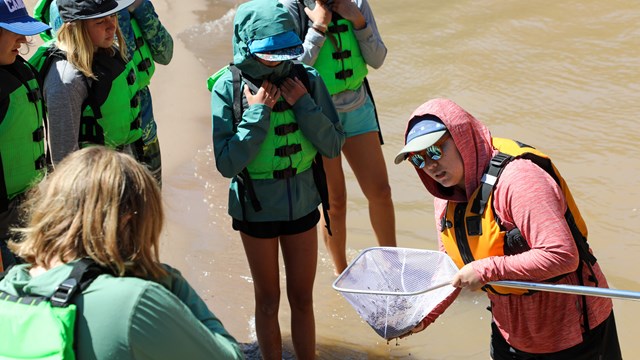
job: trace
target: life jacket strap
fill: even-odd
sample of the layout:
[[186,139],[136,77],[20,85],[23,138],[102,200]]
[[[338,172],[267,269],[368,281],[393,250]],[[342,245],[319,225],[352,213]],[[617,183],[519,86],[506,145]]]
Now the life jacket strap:
[[288,103],[285,101],[277,101],[273,107],[272,108],[272,112],[283,112],[288,110],[292,108],[292,106]]
[[348,30],[348,26],[345,24],[341,24],[337,25],[333,25],[328,27],[328,31],[331,33],[338,33],[347,32]]
[[513,159],[512,156],[500,152],[491,159],[488,169],[485,172],[482,178],[479,192],[472,205],[471,212],[478,215],[482,215],[486,209],[487,203],[499,176],[505,165]]
[[345,50],[340,52],[340,51],[332,53],[332,55],[333,59],[338,60],[346,59],[351,57],[352,54],[350,50]]
[[277,126],[274,130],[276,135],[283,136],[294,132],[298,130],[299,128],[298,124],[296,123],[289,123],[291,124],[286,124]]
[[345,69],[335,73],[335,75],[336,79],[340,80],[344,80],[352,76],[353,76],[353,69]]
[[282,157],[286,157],[302,151],[302,148],[301,144],[294,144],[290,145],[286,145],[275,149],[274,155],[277,156]]
[[285,179],[290,178],[296,175],[297,173],[297,168],[292,167],[288,167],[288,168],[280,170],[274,170],[273,173],[273,177],[276,179]]

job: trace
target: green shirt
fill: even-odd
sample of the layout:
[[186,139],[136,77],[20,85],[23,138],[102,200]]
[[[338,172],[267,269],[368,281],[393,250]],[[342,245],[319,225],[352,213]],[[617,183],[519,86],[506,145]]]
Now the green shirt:
[[[75,301],[78,309],[78,318],[76,322],[77,358],[85,360],[95,359],[106,360],[151,359],[155,360],[172,359],[242,359],[243,355],[236,341],[224,328],[222,324],[178,271],[165,265],[170,275],[160,283],[131,277],[116,277],[101,274]],[[73,264],[64,264],[33,278],[28,272],[30,265],[24,264],[12,267],[0,284],[0,290],[19,296],[31,295],[50,296],[58,284],[68,277]]]

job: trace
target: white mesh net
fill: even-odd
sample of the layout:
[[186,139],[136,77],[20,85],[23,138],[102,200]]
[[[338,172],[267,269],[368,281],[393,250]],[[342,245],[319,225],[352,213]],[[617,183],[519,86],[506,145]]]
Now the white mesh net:
[[405,334],[416,326],[430,312],[456,290],[449,282],[458,270],[449,256],[442,252],[426,250],[389,247],[374,247],[362,251],[333,283],[334,289],[340,292],[370,326],[383,338],[392,339]]

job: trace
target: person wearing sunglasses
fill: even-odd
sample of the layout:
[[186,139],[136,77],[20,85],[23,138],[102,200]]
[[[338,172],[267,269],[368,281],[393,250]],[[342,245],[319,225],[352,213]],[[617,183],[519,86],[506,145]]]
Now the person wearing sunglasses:
[[[487,127],[453,101],[446,99],[433,99],[419,106],[410,117],[405,135],[405,145],[395,158],[395,164],[407,161],[416,171],[423,184],[434,197],[434,211],[440,249],[446,252],[460,269],[451,282],[456,288],[481,289],[487,292],[492,315],[490,352],[492,359],[622,359],[611,299],[605,298],[511,289],[486,284],[498,280],[517,280],[608,288],[607,281],[587,241],[587,228],[566,183],[547,155],[537,149],[517,141],[493,137]],[[410,334],[421,331],[440,314],[429,314]]]

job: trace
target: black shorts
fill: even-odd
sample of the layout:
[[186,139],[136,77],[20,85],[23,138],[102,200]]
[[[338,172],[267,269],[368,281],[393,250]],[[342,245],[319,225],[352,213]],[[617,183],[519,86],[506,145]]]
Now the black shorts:
[[301,218],[291,221],[275,221],[255,222],[241,221],[234,218],[232,222],[232,226],[234,230],[239,231],[253,237],[260,238],[273,238],[285,235],[292,235],[301,233],[311,229],[316,226],[320,219],[320,213],[318,209],[316,209],[309,214]]
[[610,316],[599,325],[594,328],[588,333],[583,334],[583,342],[572,347],[555,353],[543,354],[533,354],[521,351],[510,346],[506,341],[495,324],[491,324],[492,329],[491,340],[491,358],[495,360],[591,360],[595,359],[618,360],[622,359],[613,311]]

